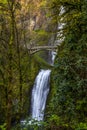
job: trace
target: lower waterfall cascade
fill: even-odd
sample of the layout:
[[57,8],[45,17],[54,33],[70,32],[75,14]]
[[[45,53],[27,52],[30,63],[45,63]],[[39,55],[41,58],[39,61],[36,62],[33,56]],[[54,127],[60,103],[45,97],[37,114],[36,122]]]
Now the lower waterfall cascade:
[[[31,107],[31,113],[32,119],[34,119],[38,121],[42,121],[44,117],[44,113],[46,104],[47,96],[49,92],[50,86],[50,76],[51,70],[47,69],[49,70],[45,70],[44,69],[40,70],[40,71],[37,76],[35,80],[34,85],[32,91]],[[51,65],[53,65],[56,54],[57,53],[52,51],[51,54],[52,59],[51,63],[52,61]]]
[[[21,124],[24,125],[26,125],[26,123],[30,125],[30,123],[31,125],[33,120],[39,121],[37,122],[43,121],[44,117],[44,115],[46,104],[47,98],[50,88],[50,78],[51,70],[49,69],[45,70],[47,69],[41,69],[36,77],[33,87],[32,91],[31,100],[31,118],[28,122],[25,120],[21,120]],[[54,61],[56,54],[56,52],[51,52],[51,65],[53,66]]]
[[32,94],[31,104],[32,106],[32,118],[38,121],[39,121],[43,120],[44,116],[44,111],[45,109],[47,96],[49,92],[49,84],[50,74],[51,70],[41,70],[37,76],[33,87]]

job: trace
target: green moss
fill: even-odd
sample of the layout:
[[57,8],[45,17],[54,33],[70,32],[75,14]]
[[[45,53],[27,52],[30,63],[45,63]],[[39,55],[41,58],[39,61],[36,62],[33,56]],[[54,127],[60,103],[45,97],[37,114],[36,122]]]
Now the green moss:
[[52,66],[45,61],[44,59],[39,56],[40,55],[35,54],[33,57],[35,61],[39,66],[41,69],[52,69],[54,67]]

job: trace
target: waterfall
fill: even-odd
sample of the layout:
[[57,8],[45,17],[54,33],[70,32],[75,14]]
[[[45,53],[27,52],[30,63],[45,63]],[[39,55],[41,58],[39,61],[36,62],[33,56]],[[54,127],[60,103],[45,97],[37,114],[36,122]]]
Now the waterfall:
[[51,53],[51,60],[52,58],[51,65],[53,66],[54,65],[54,61],[57,53],[53,51]]
[[49,91],[49,82],[50,74],[51,70],[41,70],[37,76],[33,87],[32,94],[32,98],[31,102],[32,108],[32,118],[38,120],[39,121],[43,120],[44,116],[44,112],[46,103],[47,96]]
[[[46,104],[47,97],[49,92],[50,86],[50,76],[51,70],[47,69],[48,70],[41,69],[36,77],[33,87],[32,91],[31,100],[31,118],[34,119],[32,120],[29,120],[28,122],[25,120],[21,120],[21,124],[24,125],[31,125],[32,123],[33,120],[34,120],[38,121],[43,121],[44,117],[44,113]],[[52,51],[51,54],[52,62],[51,60],[51,65],[53,65],[56,54],[57,53]]]
[[[32,91],[31,107],[32,120],[33,119],[34,119],[38,121],[42,121],[44,117],[44,112],[46,104],[47,96],[49,92],[49,82],[51,70],[47,69],[49,70],[42,70],[44,69],[40,70],[40,71],[35,80],[34,85]],[[51,53],[52,61],[51,65],[53,65],[56,54],[56,53],[52,51]]]

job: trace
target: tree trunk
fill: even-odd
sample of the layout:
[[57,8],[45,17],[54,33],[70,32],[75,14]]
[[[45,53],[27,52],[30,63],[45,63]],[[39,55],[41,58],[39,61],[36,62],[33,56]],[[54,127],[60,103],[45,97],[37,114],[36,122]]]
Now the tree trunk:
[[19,43],[18,30],[16,25],[16,21],[15,23],[16,35],[17,49],[18,60],[18,64],[19,78],[19,92],[20,96],[19,94],[20,98],[19,101],[20,99],[19,106],[20,104],[19,109],[20,115],[21,113],[22,108],[21,110],[23,102],[22,100],[23,96],[22,95],[22,87],[23,89],[22,84],[22,80],[23,82],[22,75],[21,65],[21,61],[20,48]]
[[8,91],[7,89],[8,95],[7,106],[6,121],[7,125],[6,130],[10,130],[11,128],[12,113],[12,94],[13,82],[12,84],[13,78],[13,65],[12,67],[13,63],[12,65],[13,57],[13,51],[12,53],[13,49],[14,37],[15,37],[14,30],[14,11],[13,6],[14,8],[14,2],[12,2],[8,0],[8,4],[10,13],[10,23],[11,31],[10,40],[8,46],[9,46],[8,53],[8,89],[7,87]]

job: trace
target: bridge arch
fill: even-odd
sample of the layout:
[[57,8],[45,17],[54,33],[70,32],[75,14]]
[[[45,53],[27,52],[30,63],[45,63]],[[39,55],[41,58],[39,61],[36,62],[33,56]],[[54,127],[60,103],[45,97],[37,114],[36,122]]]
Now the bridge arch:
[[30,54],[34,54],[40,51],[47,50],[52,51],[56,51],[57,50],[57,46],[50,45],[52,46],[37,46],[31,47],[27,47]]

